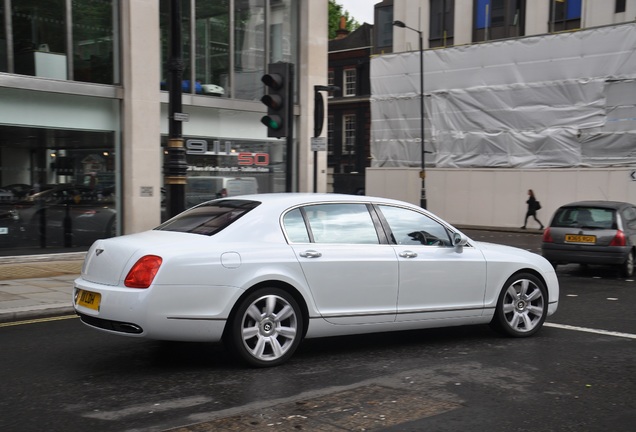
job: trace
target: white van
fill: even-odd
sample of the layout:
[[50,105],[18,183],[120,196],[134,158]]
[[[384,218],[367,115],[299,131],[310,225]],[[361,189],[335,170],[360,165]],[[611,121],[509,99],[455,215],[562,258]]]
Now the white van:
[[195,176],[188,177],[186,187],[186,206],[190,207],[201,203],[207,201],[221,197],[254,194],[258,193],[258,184],[256,178],[252,177],[232,177],[210,176]]

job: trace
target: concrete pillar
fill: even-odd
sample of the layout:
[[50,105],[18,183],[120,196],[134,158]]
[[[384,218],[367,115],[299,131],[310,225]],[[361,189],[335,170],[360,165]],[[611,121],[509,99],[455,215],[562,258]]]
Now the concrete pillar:
[[[311,138],[313,134],[314,92],[314,85],[327,85],[328,55],[327,50],[328,42],[327,37],[328,4],[327,0],[306,0],[301,2],[300,21],[299,27],[300,31],[299,39],[301,44],[299,60],[296,66],[296,76],[299,77],[300,116],[297,126],[299,173],[299,192],[313,192],[314,155],[310,147]],[[327,151],[320,151],[318,155],[318,183],[317,192],[326,192],[327,178],[326,170],[327,166]],[[327,122],[325,117],[322,135],[326,137]],[[322,92],[327,106],[326,93]]]
[[123,51],[122,70],[123,99],[122,104],[122,187],[123,192],[121,221],[123,234],[133,233],[153,228],[160,223],[162,156],[160,141],[160,46],[159,2],[154,0],[121,1],[122,14],[121,18]]

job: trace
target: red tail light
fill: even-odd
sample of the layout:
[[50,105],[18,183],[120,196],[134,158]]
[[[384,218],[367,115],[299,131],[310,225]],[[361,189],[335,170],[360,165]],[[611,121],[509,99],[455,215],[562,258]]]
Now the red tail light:
[[550,227],[546,228],[543,234],[543,242],[550,243],[554,242],[550,232]]
[[125,279],[125,286],[132,288],[148,288],[151,284],[162,263],[162,258],[154,255],[146,255],[138,260],[129,272]]
[[615,236],[610,243],[609,246],[625,246],[626,244],[626,239],[625,235],[621,230],[617,230],[617,232]]

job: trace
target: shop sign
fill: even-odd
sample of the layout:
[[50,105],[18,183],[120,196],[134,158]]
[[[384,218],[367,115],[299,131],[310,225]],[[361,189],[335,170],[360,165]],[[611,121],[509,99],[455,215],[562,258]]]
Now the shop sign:
[[226,141],[222,143],[220,140],[215,140],[210,143],[206,140],[198,139],[189,139],[185,141],[186,154],[191,155],[214,156],[230,156],[237,157],[237,164],[242,167],[252,166],[253,167],[262,167],[269,166],[270,162],[270,155],[267,153],[256,153],[243,151],[239,152],[232,148],[232,141]]
[[242,152],[238,154],[238,165],[257,166],[269,166],[269,154],[265,153],[256,153]]
[[207,140],[197,139],[189,139],[185,141],[186,153],[192,155],[233,155],[232,148],[232,142],[230,141],[221,142],[220,140],[214,140],[210,145]]

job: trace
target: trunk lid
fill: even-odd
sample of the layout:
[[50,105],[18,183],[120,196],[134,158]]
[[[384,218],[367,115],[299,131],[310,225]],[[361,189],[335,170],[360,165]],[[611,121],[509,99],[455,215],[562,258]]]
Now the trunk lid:
[[134,263],[141,257],[150,254],[165,257],[176,254],[180,250],[186,250],[201,242],[212,242],[211,237],[195,234],[151,230],[141,233],[106,239],[98,240],[92,245],[87,254],[83,265],[81,275],[84,280],[95,283],[107,285],[117,285],[123,280]]

